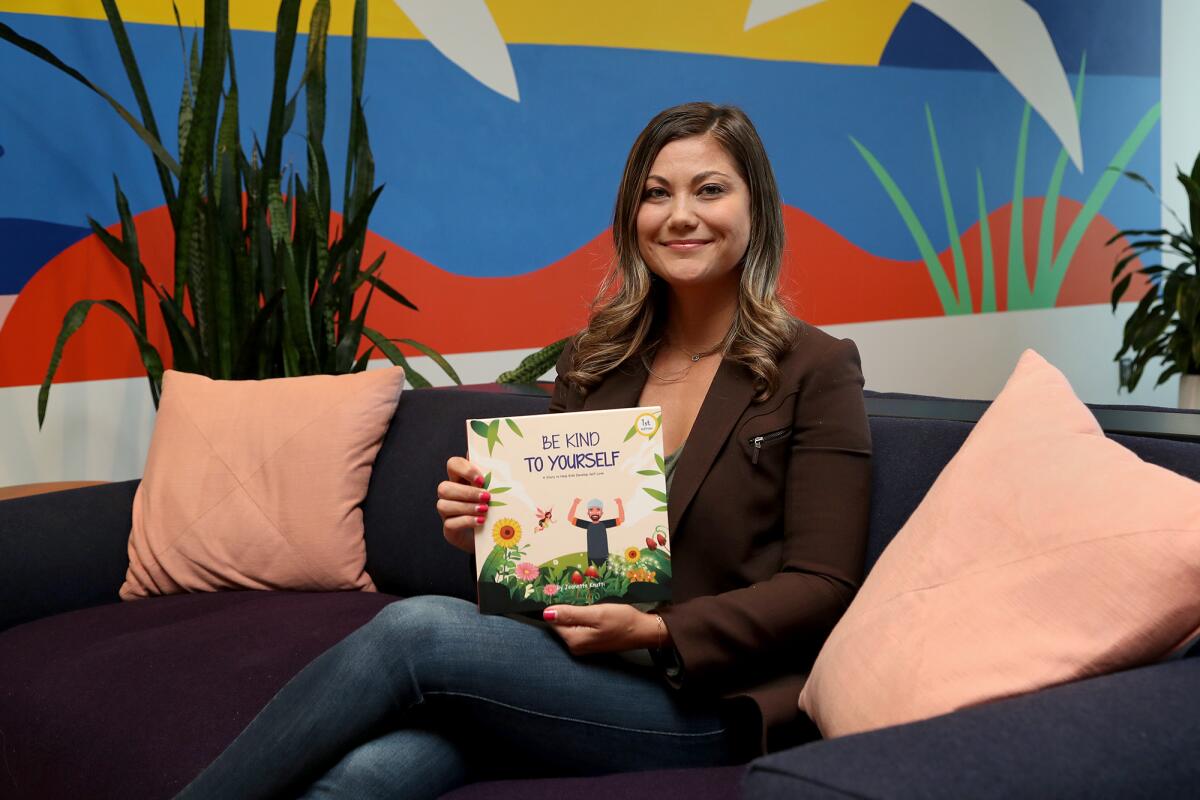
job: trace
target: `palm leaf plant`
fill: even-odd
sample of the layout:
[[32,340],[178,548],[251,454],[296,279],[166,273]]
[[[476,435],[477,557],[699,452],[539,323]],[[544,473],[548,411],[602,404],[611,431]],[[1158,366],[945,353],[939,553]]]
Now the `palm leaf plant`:
[[[416,306],[381,276],[383,255],[363,266],[368,220],[383,187],[375,185],[374,164],[362,100],[367,41],[367,0],[356,0],[351,41],[351,104],[340,227],[333,229],[329,161],[323,143],[326,118],[326,50],[331,0],[317,0],[311,15],[304,72],[289,95],[289,73],[296,42],[301,0],[281,0],[277,17],[273,81],[265,139],[242,143],[236,66],[229,25],[229,0],[205,0],[203,37],[193,36],[189,53],[179,24],[185,71],[178,113],[178,161],[165,145],[116,1],[101,1],[139,112],[140,120],[104,90],[42,46],[0,22],[0,37],[65,73],[105,99],[150,149],[174,233],[173,286],[158,285],[149,277],[139,250],[136,226],[118,180],[114,177],[120,236],[114,235],[89,216],[89,227],[128,272],[132,288],[133,309],[116,300],[79,300],[65,314],[38,398],[39,425],[44,420],[50,387],[67,342],[97,306],[120,318],[134,338],[157,405],[164,360],[147,335],[147,301],[158,306],[169,337],[174,368],[222,379],[248,379],[362,371],[375,351],[405,367],[411,386],[430,384],[410,366],[397,344],[406,344],[430,356],[456,383],[460,382],[452,367],[430,347],[410,339],[392,338],[366,325],[367,310],[376,292],[415,311]],[[304,178],[283,166],[283,141],[294,124],[300,91],[304,91],[306,170]]]
[[[1160,358],[1163,368],[1155,385],[1159,386],[1174,376],[1200,375],[1200,159],[1198,155],[1189,174],[1177,169],[1177,179],[1188,194],[1189,217],[1186,223],[1171,211],[1178,229],[1132,229],[1120,231],[1109,241],[1110,245],[1122,239],[1129,241],[1120,253],[1112,274],[1112,304],[1114,313],[1136,274],[1143,275],[1155,284],[1142,298],[1126,322],[1121,347],[1114,359],[1119,361],[1131,353],[1130,367],[1121,371],[1120,386],[1130,391],[1135,390],[1149,362]],[[1141,175],[1127,171],[1126,175],[1154,192],[1154,187]]]

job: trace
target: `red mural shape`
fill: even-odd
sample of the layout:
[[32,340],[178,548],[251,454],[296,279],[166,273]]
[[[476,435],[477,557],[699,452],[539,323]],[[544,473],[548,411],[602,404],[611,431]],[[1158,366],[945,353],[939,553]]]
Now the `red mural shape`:
[[[575,252],[542,269],[518,276],[481,278],[448,273],[379,236],[369,233],[364,254],[368,262],[386,252],[382,275],[420,308],[418,313],[376,295],[367,323],[390,336],[419,340],[446,354],[540,347],[582,327],[600,281],[613,255],[607,230]],[[788,239],[781,290],[798,315],[817,325],[941,316],[943,312],[924,262],[887,259],[867,253],[806,212],[785,205],[784,216]],[[114,299],[133,307],[128,274],[93,235],[73,245],[50,261],[25,285],[0,331],[0,386],[36,385],[42,381],[64,313],[79,299]],[[133,341],[124,325],[105,309],[94,307],[86,323],[67,345],[56,381],[76,381],[134,377],[144,374]],[[1102,216],[1095,217],[1076,251],[1056,301],[1059,307],[1108,303],[1117,249],[1104,244],[1117,230]],[[147,269],[155,282],[172,282],[173,233],[164,207],[137,215],[136,224]],[[998,308],[1005,309],[1010,206],[989,214]],[[961,241],[975,310],[979,311],[982,281],[979,224],[963,233]],[[1032,280],[1043,201],[1029,198],[1024,205],[1026,265]],[[1078,202],[1062,199],[1056,219],[1055,249],[1081,208]],[[170,364],[169,345],[158,310],[148,309],[150,338]],[[949,248],[938,256],[953,287],[955,274]],[[1139,300],[1149,286],[1144,280],[1131,287],[1127,300]],[[514,365],[497,363],[497,373]]]

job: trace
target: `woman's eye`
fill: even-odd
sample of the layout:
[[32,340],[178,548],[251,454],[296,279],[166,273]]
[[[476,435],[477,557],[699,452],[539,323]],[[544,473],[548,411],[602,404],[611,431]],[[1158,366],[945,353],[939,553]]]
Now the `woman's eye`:
[[660,187],[651,187],[646,189],[643,195],[643,199],[659,199],[665,197],[667,194],[665,190]]
[[724,187],[718,184],[706,184],[700,188],[700,194],[710,196],[714,196],[723,194],[725,190]]

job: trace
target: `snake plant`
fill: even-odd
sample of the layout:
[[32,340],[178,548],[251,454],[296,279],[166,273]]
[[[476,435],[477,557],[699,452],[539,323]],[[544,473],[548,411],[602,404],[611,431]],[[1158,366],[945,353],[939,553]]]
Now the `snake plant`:
[[[281,0],[274,41],[274,76],[265,139],[242,143],[236,66],[229,25],[229,0],[205,0],[203,36],[192,38],[190,56],[179,24],[184,54],[184,76],[178,113],[178,160],[166,149],[116,0],[101,0],[141,119],[82,74],[42,46],[0,22],[0,38],[50,64],[102,97],[149,147],[175,235],[173,286],[157,285],[148,275],[139,250],[136,227],[120,183],[114,179],[120,234],[115,236],[89,217],[90,228],[128,272],[133,292],[133,309],[116,300],[79,300],[65,314],[39,395],[39,425],[44,420],[50,387],[66,344],[96,305],[115,314],[133,335],[157,405],[165,359],[147,337],[147,304],[157,305],[167,329],[175,369],[222,379],[248,379],[362,371],[375,350],[406,369],[411,386],[428,386],[428,381],[411,369],[396,343],[404,343],[430,356],[455,382],[460,382],[452,367],[430,347],[409,339],[394,339],[364,324],[375,292],[416,311],[415,305],[381,277],[382,256],[363,266],[368,219],[383,187],[375,185],[375,169],[362,102],[367,40],[367,0],[356,0],[351,41],[350,123],[340,226],[332,234],[330,173],[323,143],[326,114],[326,49],[331,0],[317,0],[310,21],[305,68],[294,90],[289,93],[289,72],[297,40],[300,0]],[[283,141],[294,123],[301,89],[304,94],[306,172],[304,177],[282,165]]]

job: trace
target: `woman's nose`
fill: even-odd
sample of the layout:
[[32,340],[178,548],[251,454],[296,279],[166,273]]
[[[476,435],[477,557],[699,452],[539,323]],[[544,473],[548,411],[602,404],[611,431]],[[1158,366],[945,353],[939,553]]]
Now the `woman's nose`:
[[681,197],[672,204],[668,223],[670,227],[678,229],[690,229],[695,227],[697,223],[697,219],[694,210],[689,202],[689,198]]

